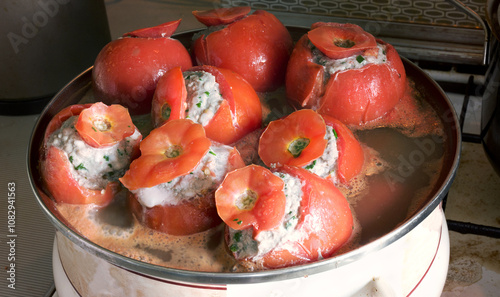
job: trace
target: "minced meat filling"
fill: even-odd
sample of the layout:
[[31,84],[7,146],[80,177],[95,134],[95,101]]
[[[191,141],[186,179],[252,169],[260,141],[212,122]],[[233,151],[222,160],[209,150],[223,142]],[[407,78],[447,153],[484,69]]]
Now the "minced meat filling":
[[201,71],[192,72],[188,71],[184,72],[184,76],[187,93],[186,108],[186,118],[190,119],[194,122],[201,124],[202,126],[206,126],[214,116],[223,101],[222,96],[220,92],[219,85],[215,80],[215,76],[207,72]]
[[330,76],[337,72],[342,71],[354,69],[359,69],[367,65],[372,64],[379,64],[386,63],[387,59],[386,50],[386,46],[382,44],[377,44],[378,50],[377,56],[369,55],[354,55],[346,58],[340,59],[331,59],[325,55],[318,49],[311,44],[310,45],[313,56],[313,62],[317,64],[322,65],[325,69],[325,76],[329,77]]

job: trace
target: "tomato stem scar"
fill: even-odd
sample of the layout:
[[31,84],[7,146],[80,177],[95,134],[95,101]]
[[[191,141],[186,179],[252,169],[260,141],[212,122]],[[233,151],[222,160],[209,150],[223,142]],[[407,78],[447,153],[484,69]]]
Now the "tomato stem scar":
[[100,132],[105,132],[111,129],[111,123],[105,118],[95,118],[93,122],[93,127],[94,127]]
[[171,108],[168,104],[164,104],[162,107],[161,112],[161,116],[163,120],[168,120],[170,118],[171,112]]
[[347,39],[343,39],[337,38],[339,39],[334,39],[333,42],[335,46],[343,48],[350,48],[354,46],[355,44],[355,42],[351,40]]
[[288,150],[295,158],[299,157],[303,150],[309,145],[310,141],[308,138],[297,138],[290,143],[288,147]]
[[235,206],[240,210],[249,210],[253,209],[258,198],[258,194],[254,191],[250,189],[246,189],[245,191],[238,196],[235,200]]
[[181,146],[177,145],[171,145],[165,152],[165,156],[168,158],[175,158],[182,154],[183,150],[183,149]]

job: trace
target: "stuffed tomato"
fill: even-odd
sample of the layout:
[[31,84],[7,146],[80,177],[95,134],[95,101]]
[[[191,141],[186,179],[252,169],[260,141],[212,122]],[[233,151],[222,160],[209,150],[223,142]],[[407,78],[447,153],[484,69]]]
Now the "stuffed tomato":
[[380,118],[392,110],[404,94],[407,82],[404,67],[400,58],[393,46],[375,38],[360,27],[352,24],[322,23],[314,23],[309,32],[300,38],[293,51],[288,65],[286,77],[286,91],[288,99],[301,106],[314,109],[323,114],[329,115],[348,125],[359,125]]
[[250,165],[229,173],[215,194],[217,209],[220,216],[227,225],[225,239],[228,249],[237,260],[257,267],[278,268],[306,263],[329,257],[349,240],[353,229],[353,218],[348,202],[339,190],[329,181],[298,167],[283,166],[272,171],[257,165]]
[[350,180],[356,176],[362,171],[364,164],[364,152],[361,145],[353,134],[343,123],[332,117],[320,114],[310,109],[303,109],[294,112],[284,118],[270,122],[260,137],[258,149],[259,156],[267,167],[276,168],[285,165],[302,167],[321,177],[330,179],[335,183],[348,184]]
[[217,215],[214,198],[214,192],[223,179],[226,173],[234,169],[245,166],[237,150],[232,147],[211,141],[206,137],[203,127],[187,119],[179,119],[170,121],[152,131],[140,144],[141,156],[132,162],[130,168],[120,180],[131,192],[130,199],[133,213],[141,223],[152,229],[172,235],[186,235],[201,232],[220,224],[221,220]]
[[208,26],[207,30],[201,32],[200,36],[193,41],[192,50],[196,62],[200,65],[211,65],[232,70],[243,76],[257,92],[271,91],[281,86],[284,82],[287,63],[293,46],[292,38],[284,25],[273,15],[260,9],[249,15],[250,7],[236,7],[234,8],[224,8],[205,11],[193,11],[194,16],[202,23]]
[[152,99],[156,84],[161,75],[173,67],[179,66],[184,70],[192,67],[191,57],[187,50],[178,40],[171,38],[181,20],[177,20],[154,27],[141,29],[124,34],[122,38],[112,41],[105,46],[97,56],[92,73],[93,89],[97,98],[108,104],[118,103],[128,108],[131,114],[145,114],[150,112]]
[[127,110],[119,105],[108,106],[99,102],[94,104],[78,105],[72,105],[59,112],[51,121],[46,130],[44,142],[44,153],[41,160],[41,176],[48,191],[57,203],[108,205],[119,189],[119,178],[124,174],[133,158],[137,156],[139,144],[142,138],[141,134],[133,124]]
[[262,112],[260,100],[257,94],[247,81],[239,75],[231,70],[209,66],[197,66],[183,72],[179,67],[174,68],[167,72],[159,81],[154,96],[152,106],[152,117],[155,126],[159,126],[168,121],[185,118],[202,125],[206,132],[207,137],[215,141],[228,145],[237,141],[247,134],[260,127],[262,120]]

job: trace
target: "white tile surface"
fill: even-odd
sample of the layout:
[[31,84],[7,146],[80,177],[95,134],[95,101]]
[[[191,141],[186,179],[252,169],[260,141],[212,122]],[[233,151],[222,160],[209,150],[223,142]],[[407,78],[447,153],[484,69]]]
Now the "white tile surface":
[[[481,144],[464,143],[462,149],[461,160],[455,180],[449,192],[446,209],[446,217],[449,219],[500,228],[500,178],[493,169],[487,159]],[[483,236],[450,232],[450,267],[446,285],[442,297],[497,296],[500,291],[500,239],[491,238]]]

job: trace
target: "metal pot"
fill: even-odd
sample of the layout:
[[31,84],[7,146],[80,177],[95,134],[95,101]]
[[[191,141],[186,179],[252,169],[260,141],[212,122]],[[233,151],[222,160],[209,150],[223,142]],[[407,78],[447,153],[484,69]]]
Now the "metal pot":
[[[442,209],[438,207],[413,229],[395,241],[378,249],[367,246],[359,251],[362,255],[351,263],[344,263],[337,267],[332,263],[326,266],[316,265],[269,272],[255,273],[215,275],[174,271],[175,277],[161,277],[120,266],[76,244],[63,234],[58,232],[55,239],[53,254],[53,267],[55,283],[58,293],[62,296],[72,297],[83,296],[208,296],[212,297],[233,296],[251,297],[260,296],[382,296],[440,296],[447,275],[449,255],[449,240],[448,231]],[[351,262],[346,258],[337,260]]]
[[[214,297],[225,296],[244,297],[267,296],[367,296],[381,297],[400,296],[440,296],[447,275],[449,256],[449,240],[448,231],[442,209],[438,207],[413,229],[395,241],[385,246],[366,246],[359,251],[359,260],[351,255],[339,258],[327,265],[311,265],[304,267],[257,273],[211,275],[206,273],[192,273],[172,270],[172,276],[160,276],[150,273],[145,273],[120,266],[111,259],[106,259],[75,243],[62,233],[56,233],[53,254],[53,267],[55,283],[58,293],[62,296],[72,297],[83,296],[207,296]],[[376,244],[386,245],[391,239],[387,238]]]
[[[78,102],[91,92],[91,68],[72,81],[57,94],[42,113],[33,131],[28,150],[28,170],[32,187],[42,210],[58,230],[54,250],[54,270],[57,289],[67,295],[74,294],[94,296],[100,294],[136,296],[282,296],[350,296],[372,294],[383,296],[406,296],[410,294],[426,296],[440,296],[445,281],[449,255],[449,239],[445,220],[440,204],[450,187],[458,166],[461,144],[461,136],[457,118],[452,106],[443,91],[432,79],[416,66],[407,60],[403,59],[408,77],[412,79],[424,98],[433,108],[443,123],[445,142],[439,144],[442,148],[443,161],[441,171],[435,175],[435,184],[426,198],[412,211],[389,231],[360,247],[336,256],[309,264],[273,270],[239,273],[219,273],[192,271],[162,267],[129,258],[104,248],[90,241],[67,225],[48,195],[44,192],[37,166],[46,126],[55,114],[64,107]],[[180,40],[189,41],[193,33],[189,32],[175,36]],[[305,29],[289,28],[301,33]]]
[[7,0],[0,3],[0,35],[4,37],[6,42],[0,43],[0,80],[2,84],[0,91],[0,114],[8,115],[39,113],[48,102],[67,82],[92,65],[97,55],[104,45],[111,40],[105,7],[102,0],[81,1],[59,0]]

